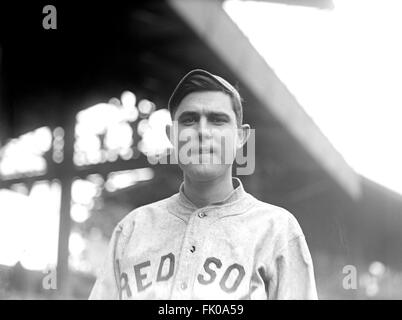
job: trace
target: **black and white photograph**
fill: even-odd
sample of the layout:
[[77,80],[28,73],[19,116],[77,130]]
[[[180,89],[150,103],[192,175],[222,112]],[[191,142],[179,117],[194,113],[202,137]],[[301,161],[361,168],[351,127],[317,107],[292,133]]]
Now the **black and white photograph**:
[[[21,3],[5,1],[0,4],[0,300],[161,300],[153,315],[189,317],[214,314],[244,315],[243,300],[402,300],[402,2],[398,0],[184,0],[85,2],[56,0]],[[176,301],[218,301],[198,307]]]

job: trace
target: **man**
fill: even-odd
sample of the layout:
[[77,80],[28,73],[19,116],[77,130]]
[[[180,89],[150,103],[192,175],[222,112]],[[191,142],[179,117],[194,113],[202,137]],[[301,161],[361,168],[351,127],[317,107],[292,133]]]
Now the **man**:
[[175,89],[168,104],[175,130],[169,132],[179,165],[183,172],[183,180],[178,193],[166,199],[135,209],[120,222],[113,233],[105,266],[90,295],[90,299],[317,299],[312,260],[302,231],[295,217],[284,209],[258,200],[244,190],[240,180],[232,177],[232,167],[236,153],[246,142],[250,133],[250,126],[242,123],[242,105],[240,96],[236,89],[225,80],[204,70],[196,69],[184,76]]

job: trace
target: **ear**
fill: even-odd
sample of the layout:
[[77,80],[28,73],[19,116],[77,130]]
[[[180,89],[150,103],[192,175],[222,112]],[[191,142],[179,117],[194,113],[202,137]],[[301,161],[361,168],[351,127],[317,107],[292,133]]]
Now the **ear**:
[[172,125],[168,124],[165,126],[165,130],[167,137],[172,144],[172,139],[171,135],[172,129]]
[[249,138],[250,136],[250,125],[248,124],[242,124],[241,127],[237,129],[238,138],[237,141],[237,146],[236,144],[237,149],[239,149],[243,147]]

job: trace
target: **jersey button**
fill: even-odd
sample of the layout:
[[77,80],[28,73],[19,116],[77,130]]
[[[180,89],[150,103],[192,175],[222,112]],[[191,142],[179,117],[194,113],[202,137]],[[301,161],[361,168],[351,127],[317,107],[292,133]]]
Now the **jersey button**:
[[181,289],[183,290],[187,289],[187,283],[186,282],[182,282],[181,285]]
[[201,218],[203,218],[207,215],[203,212],[201,212],[197,215]]

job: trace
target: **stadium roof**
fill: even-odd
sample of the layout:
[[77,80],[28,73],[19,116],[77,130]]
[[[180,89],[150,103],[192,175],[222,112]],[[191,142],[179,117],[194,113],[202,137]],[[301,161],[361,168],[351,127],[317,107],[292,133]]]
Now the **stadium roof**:
[[[54,126],[63,124],[66,119],[79,110],[120,93],[124,89],[130,89],[155,101],[158,107],[165,107],[169,95],[180,77],[192,68],[204,68],[221,75],[240,87],[240,91],[245,100],[245,118],[256,130],[257,150],[266,163],[279,163],[289,175],[299,176],[295,173],[311,177],[312,181],[325,179],[328,175],[351,196],[357,196],[359,192],[359,179],[298,104],[296,100],[224,11],[220,1],[167,1],[109,6],[98,3],[94,12],[92,7],[81,7],[78,11],[74,4],[63,3],[58,6],[58,30],[44,30],[38,21],[42,16],[30,14],[38,9],[35,5],[21,14],[19,23],[11,29],[4,28],[5,24],[11,23],[11,16],[2,17],[2,33],[0,37],[1,59],[1,141],[44,125]],[[318,2],[312,1],[303,1],[307,6]],[[10,12],[10,8],[1,12]]]

